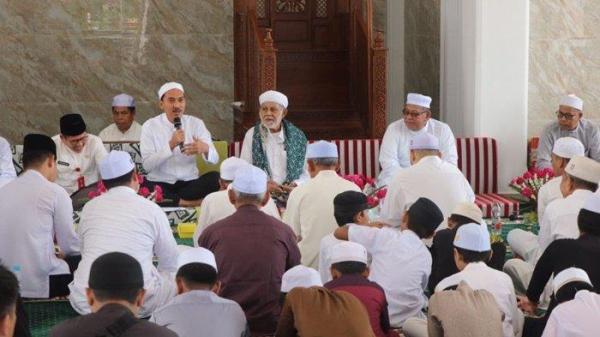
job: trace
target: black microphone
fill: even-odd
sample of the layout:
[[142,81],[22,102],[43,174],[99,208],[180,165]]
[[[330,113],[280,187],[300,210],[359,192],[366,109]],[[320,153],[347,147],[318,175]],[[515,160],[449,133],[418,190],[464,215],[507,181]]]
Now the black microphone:
[[[174,126],[176,130],[180,130],[182,126],[181,118],[179,117],[175,117],[174,120]],[[183,151],[183,147],[184,143],[182,142],[178,144],[178,145],[181,151],[182,149]]]

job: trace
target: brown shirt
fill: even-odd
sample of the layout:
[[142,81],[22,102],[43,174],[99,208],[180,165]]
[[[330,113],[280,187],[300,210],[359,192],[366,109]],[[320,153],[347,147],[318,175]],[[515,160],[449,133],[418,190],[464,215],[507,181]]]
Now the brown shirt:
[[370,325],[369,317],[363,304],[355,296],[343,291],[335,291],[320,287],[294,288],[287,295],[275,336],[280,337],[370,337],[375,337]]
[[221,296],[235,301],[240,304],[246,315],[251,332],[256,333],[274,333],[281,309],[279,298],[282,276],[286,270],[300,263],[300,254],[296,241],[295,235],[289,226],[271,216],[266,214],[254,206],[248,205],[241,207],[232,215],[208,227],[201,235],[198,241],[199,246],[209,249],[215,254],[219,275],[219,279],[222,283]]

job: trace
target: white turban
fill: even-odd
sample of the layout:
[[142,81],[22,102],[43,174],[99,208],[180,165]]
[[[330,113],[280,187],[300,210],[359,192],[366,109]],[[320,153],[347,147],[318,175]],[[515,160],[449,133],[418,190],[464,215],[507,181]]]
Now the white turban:
[[277,91],[271,90],[270,90],[263,93],[259,96],[259,104],[261,105],[265,103],[266,102],[273,102],[279,104],[285,108],[289,107],[288,106],[288,100],[287,96]]

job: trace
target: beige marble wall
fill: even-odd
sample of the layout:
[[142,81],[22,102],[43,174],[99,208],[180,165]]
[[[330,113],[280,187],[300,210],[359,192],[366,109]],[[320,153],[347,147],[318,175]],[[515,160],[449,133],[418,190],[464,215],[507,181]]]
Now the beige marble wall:
[[600,20],[600,0],[579,0],[575,1],[553,0],[530,0],[530,45],[529,68],[529,103],[528,132],[529,136],[537,136],[546,124],[554,119],[554,113],[557,109],[560,97],[568,93],[574,93],[584,99],[584,116],[600,122],[600,31],[598,24]]
[[97,133],[111,121],[110,104],[112,96],[121,92],[126,92],[136,97],[139,122],[158,113],[156,91],[163,82],[173,80],[181,82],[186,89],[188,113],[201,117],[216,138],[229,139],[232,134],[232,114],[229,104],[233,99],[233,0],[186,0],[172,1],[150,0],[0,0],[0,134],[14,142],[21,142],[25,133],[42,132],[52,135],[58,133],[58,120],[63,113],[77,112],[83,114],[90,132]]

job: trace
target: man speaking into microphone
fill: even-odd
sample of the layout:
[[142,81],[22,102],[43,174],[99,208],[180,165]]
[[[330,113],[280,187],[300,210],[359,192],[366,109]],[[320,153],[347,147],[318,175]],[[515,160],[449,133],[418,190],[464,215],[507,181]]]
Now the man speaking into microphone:
[[219,172],[212,172],[199,176],[199,172],[197,167],[196,156],[200,156],[208,163],[217,163],[220,158],[211,140],[211,135],[201,119],[193,116],[185,115],[186,102],[182,85],[175,82],[168,82],[161,86],[158,92],[159,106],[163,113],[146,121],[142,127],[140,146],[143,165],[148,174],[145,185],[152,190],[155,185],[162,186],[166,206],[194,207],[199,206],[203,198],[208,194],[219,190]]

